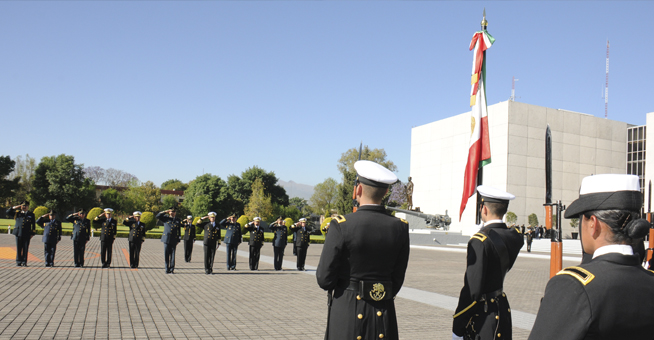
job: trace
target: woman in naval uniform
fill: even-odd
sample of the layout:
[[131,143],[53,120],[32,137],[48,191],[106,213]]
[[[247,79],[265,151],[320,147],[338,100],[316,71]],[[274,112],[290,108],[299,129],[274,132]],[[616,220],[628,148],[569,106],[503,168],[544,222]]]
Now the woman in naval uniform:
[[638,218],[642,202],[638,176],[630,175],[606,174],[583,178],[579,197],[565,211],[565,218],[579,218],[581,243],[585,252],[593,255],[591,260],[574,267],[565,268],[549,280],[529,340],[547,339],[626,339],[633,340],[654,338],[654,273],[643,268],[631,245],[634,239],[642,238],[648,232],[650,225],[646,220]]

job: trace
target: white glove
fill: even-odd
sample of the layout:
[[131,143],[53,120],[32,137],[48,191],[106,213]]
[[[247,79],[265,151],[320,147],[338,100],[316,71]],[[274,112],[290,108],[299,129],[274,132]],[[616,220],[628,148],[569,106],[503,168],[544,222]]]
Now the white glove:
[[462,340],[465,338],[461,337],[460,337],[453,333],[452,336],[452,340]]

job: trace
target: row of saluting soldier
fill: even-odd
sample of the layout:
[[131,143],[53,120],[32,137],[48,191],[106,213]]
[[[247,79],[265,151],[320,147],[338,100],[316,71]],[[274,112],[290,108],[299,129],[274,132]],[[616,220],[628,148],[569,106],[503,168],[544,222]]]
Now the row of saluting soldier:
[[[565,218],[579,218],[583,259],[581,265],[565,268],[549,280],[529,339],[652,339],[652,321],[654,317],[654,272],[643,268],[633,246],[644,237],[650,227],[650,223],[638,217],[642,202],[638,176],[609,174],[586,177],[582,182],[579,197],[565,211]],[[407,221],[388,215],[381,202],[390,185],[397,181],[397,176],[379,164],[368,161],[359,161],[354,164],[357,176],[353,192],[359,207],[354,213],[331,220],[316,272],[317,284],[328,292],[328,318],[325,339],[399,339],[394,299],[404,283],[410,246]],[[452,339],[512,339],[512,318],[508,298],[503,290],[504,278],[513,265],[524,242],[521,230],[507,226],[502,220],[514,195],[489,186],[478,186],[477,193],[482,200],[479,208],[483,226],[468,242],[466,270],[457,308],[453,317]],[[210,274],[215,250],[220,245],[218,228],[233,229],[231,236],[225,236],[229,270],[235,267],[235,250],[240,240],[240,228],[233,215],[217,224],[214,213],[202,218],[197,226],[205,229],[205,268]],[[166,245],[166,268],[169,273],[174,269],[174,247],[179,241],[179,230],[190,222],[176,219],[174,210],[159,212],[157,218],[164,222],[165,230],[162,240]],[[23,206],[16,216],[17,265],[24,265],[32,230],[19,227],[34,225],[34,216]],[[259,221],[255,220],[246,226],[252,235],[250,245],[250,269],[256,269],[261,239]],[[102,242],[113,242],[115,224],[109,211],[97,218],[103,222]],[[286,230],[281,220],[271,227],[283,237]],[[298,248],[298,269],[304,269],[303,253]],[[281,263],[282,253],[275,252],[275,269]],[[308,246],[308,232],[305,244],[303,236],[298,238],[303,246]],[[295,225],[295,232],[306,228]],[[133,224],[140,223],[135,215]],[[46,223],[42,215],[39,223]]]
[[[190,215],[184,220],[178,219],[175,207],[156,214],[156,218],[164,224],[164,230],[160,241],[164,244],[165,269],[167,274],[173,274],[175,267],[175,254],[177,244],[182,241],[181,230],[184,229],[184,257],[186,262],[190,262],[197,228],[201,228],[205,231],[203,241],[205,274],[213,274],[213,264],[216,251],[221,244],[221,228],[226,231],[224,239],[227,256],[227,270],[235,270],[238,246],[242,241],[241,227],[234,214],[216,223],[216,213],[212,212],[201,218],[193,225],[193,219]],[[33,213],[29,211],[29,203],[25,201],[7,210],[7,216],[14,216],[15,225],[12,233],[16,236],[16,266],[26,266],[30,240],[35,234],[35,224],[44,229],[42,240],[44,244],[45,267],[53,267],[57,243],[61,240],[62,229],[61,222],[56,219],[56,212],[52,210],[48,213],[36,219]],[[84,209],[67,216],[65,220],[73,224],[72,235],[75,267],[84,267],[84,255],[86,244],[90,239],[91,231],[91,221],[87,218]],[[93,220],[100,225],[100,253],[102,268],[109,268],[112,260],[112,250],[117,230],[117,221],[113,216],[113,209],[107,208]],[[145,238],[146,226],[140,220],[141,212],[137,211],[123,221],[124,225],[129,227],[129,263],[131,268],[138,268],[141,246]],[[257,271],[264,234],[260,217],[255,217],[252,221],[245,225],[244,229],[250,232],[249,249],[249,268]],[[281,216],[269,226],[273,232],[274,262],[275,270],[281,270],[288,233],[284,220]],[[310,242],[309,233],[306,227],[306,219],[303,218],[289,228],[295,233],[294,250],[297,254],[297,270],[303,270],[308,246]]]

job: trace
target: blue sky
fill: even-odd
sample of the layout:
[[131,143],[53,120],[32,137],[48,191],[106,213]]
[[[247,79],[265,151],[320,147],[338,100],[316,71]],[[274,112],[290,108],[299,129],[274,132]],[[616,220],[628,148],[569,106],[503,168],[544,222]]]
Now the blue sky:
[[409,175],[411,128],[468,111],[472,54],[467,48],[473,33],[478,30],[482,12],[486,7],[489,32],[497,39],[487,55],[487,93],[489,105],[509,99],[512,75],[516,77],[516,100],[526,103],[587,113],[603,118],[606,39],[611,41],[609,119],[644,125],[646,113],[654,111],[648,82],[652,77],[651,60],[654,49],[650,41],[654,2],[473,2],[320,2],[209,2],[142,1],[74,2],[0,2],[0,41],[1,45],[0,108],[3,124],[1,153],[14,157],[28,153],[35,158],[66,153],[85,165],[117,168],[158,184],[174,177],[186,182],[205,172],[225,178],[255,165],[276,173],[280,179],[314,185],[329,177],[341,180],[336,165],[341,153],[362,143],[374,148],[384,148],[398,167],[397,174],[404,182]]

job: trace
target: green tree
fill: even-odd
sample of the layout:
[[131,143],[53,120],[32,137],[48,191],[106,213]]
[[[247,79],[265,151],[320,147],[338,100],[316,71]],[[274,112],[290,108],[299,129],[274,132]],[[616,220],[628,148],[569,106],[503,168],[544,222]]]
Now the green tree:
[[508,225],[511,225],[516,223],[517,221],[517,215],[514,213],[509,211],[509,212],[506,213],[506,221]]
[[188,187],[188,185],[177,179],[171,179],[162,183],[161,188],[162,190],[166,190],[185,191]]
[[[385,167],[392,172],[397,171],[397,166],[391,161],[386,159],[387,155],[384,149],[371,149],[365,144],[362,149],[361,160],[368,160],[373,161]],[[358,149],[352,148],[343,153],[338,162],[338,168],[341,173],[350,172],[355,172],[354,163],[358,160],[359,154]]]
[[535,213],[533,213],[528,216],[528,222],[529,226],[538,226],[539,224],[537,216]]
[[63,214],[81,206],[85,208],[95,203],[95,186],[91,180],[84,177],[83,165],[73,163],[75,157],[63,154],[58,156],[43,157],[34,172],[33,187],[31,197],[35,204],[39,205],[43,205],[49,208],[54,209]]
[[263,184],[265,194],[270,195],[272,203],[288,207],[289,199],[284,188],[277,185],[278,179],[273,172],[268,172],[254,165],[243,172],[240,177],[234,175],[228,176],[228,185],[230,193],[235,200],[234,204],[234,208],[239,211],[243,211],[244,207],[249,203],[249,199],[252,194],[252,186],[256,179],[260,179]]
[[111,208],[118,212],[121,212],[130,214],[131,212],[124,211],[124,198],[122,194],[117,189],[109,188],[105,190],[101,193],[100,200],[102,207],[107,208]]
[[12,160],[9,156],[0,156],[0,205],[5,203],[11,198],[15,197],[16,193],[20,186],[20,176],[12,179],[7,179],[14,170],[16,162]]
[[177,207],[178,205],[177,199],[172,195],[164,195],[161,200],[163,209],[167,209],[173,206]]
[[125,202],[128,207],[127,211],[143,211],[158,212],[162,210],[161,195],[160,189],[152,182],[148,181],[144,183],[137,184],[133,181],[130,185],[128,190],[126,190],[125,197]]
[[272,217],[273,207],[271,200],[271,195],[265,193],[263,181],[261,179],[257,178],[252,185],[252,193],[245,208],[245,215],[249,216],[258,217],[265,221]]
[[312,207],[314,211],[322,213],[326,216],[330,215],[330,210],[333,208],[337,198],[337,191],[338,183],[332,178],[328,178],[321,183],[317,184],[314,188],[314,192],[310,200]]
[[338,213],[339,214],[343,215],[351,213],[353,210],[353,200],[352,198],[356,174],[355,172],[346,171],[343,175],[343,182],[338,185],[337,190],[337,198],[335,203],[335,207]]
[[217,213],[217,219],[220,220],[234,211],[234,198],[229,194],[229,190],[226,183],[218,176],[209,174],[205,174],[197,177],[190,183],[188,188],[184,193],[185,199],[181,205],[189,210],[194,216],[205,216],[208,212],[213,211]]
[[570,226],[574,229],[576,229],[578,227],[579,223],[579,218],[572,218],[570,221]]
[[142,222],[145,224],[146,230],[150,230],[156,227],[156,222],[155,215],[151,212],[147,211],[142,213],[140,220]]
[[291,206],[295,206],[303,215],[304,216],[309,215],[311,212],[309,208],[309,204],[307,200],[299,197],[294,197],[289,199],[289,207]]
[[16,202],[20,202],[24,200],[29,199],[32,189],[32,183],[34,172],[36,168],[37,164],[35,159],[26,154],[25,159],[21,156],[16,157],[15,162],[16,162],[15,166],[14,171],[10,174],[9,179],[13,180],[14,179],[19,178],[19,187],[15,194],[15,198]]

